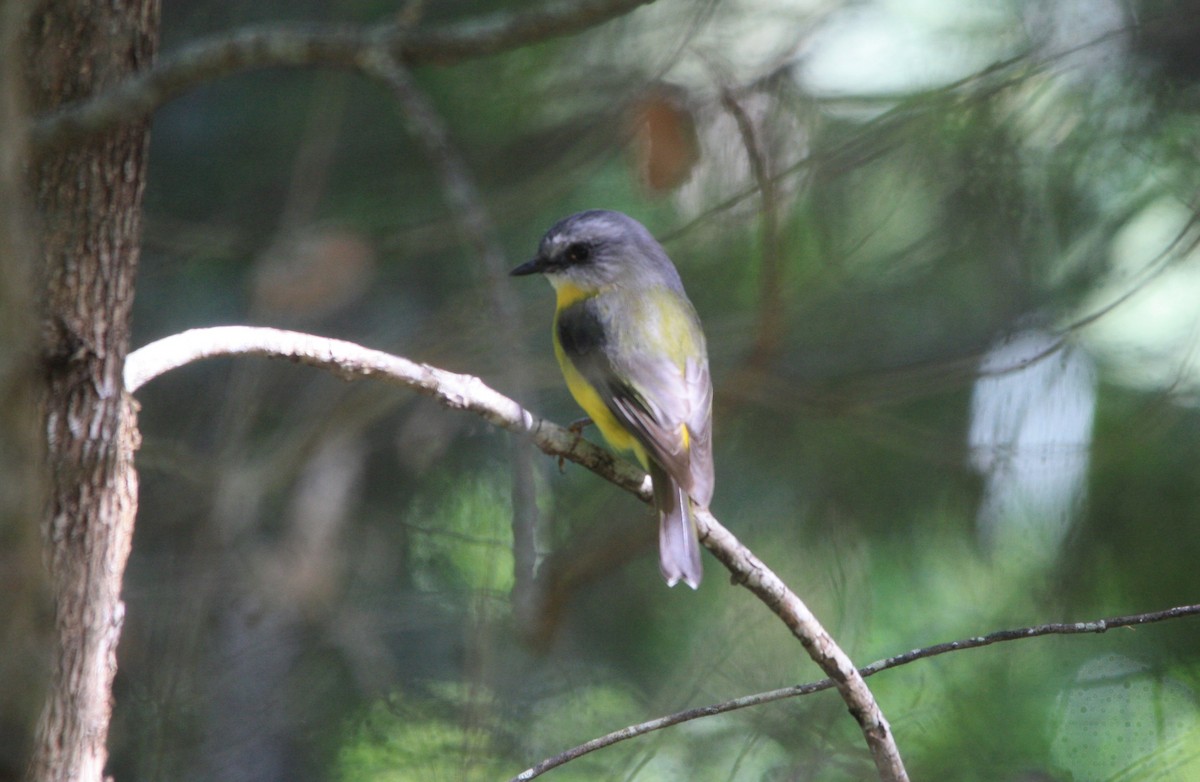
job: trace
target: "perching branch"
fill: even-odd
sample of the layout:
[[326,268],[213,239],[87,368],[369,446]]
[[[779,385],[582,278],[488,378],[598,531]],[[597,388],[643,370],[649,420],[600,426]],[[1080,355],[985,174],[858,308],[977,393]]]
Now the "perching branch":
[[653,0],[559,0],[537,9],[520,12],[501,12],[429,30],[413,29],[393,21],[372,25],[271,24],[251,27],[198,40],[160,58],[154,66],[114,86],[61,109],[35,122],[31,138],[34,149],[43,150],[145,115],[192,88],[239,72],[272,67],[326,67],[363,70],[364,59],[380,52],[405,63],[447,65],[581,32],[624,14]]
[[243,355],[283,358],[321,368],[347,380],[375,378],[430,396],[448,408],[471,412],[506,430],[524,433],[545,453],[574,461],[649,503],[652,497],[649,479],[641,470],[549,421],[534,416],[512,400],[490,388],[476,377],[454,373],[344,341],[270,328],[227,326],[190,330],[154,342],[131,353],[127,358],[124,377],[127,390],[132,394],[149,381],[169,371],[206,358]]
[[[252,355],[286,358],[326,369],[345,379],[379,378],[433,397],[447,407],[474,412],[498,427],[528,436],[543,452],[575,461],[647,502],[651,499],[650,480],[641,470],[578,437],[566,429],[531,414],[514,401],[491,389],[476,377],[456,374],[342,341],[274,329],[234,326],[192,330],[165,338],[131,353],[126,362],[125,384],[131,393],[160,374],[200,359],[219,356]],[[908,778],[889,726],[858,670],[796,594],[708,512],[696,514],[701,542],[731,571],[734,580],[762,599],[800,641],[815,662],[825,671],[861,727],[882,781],[899,782]]]
[[[509,782],[525,782],[581,756],[617,743],[689,721],[830,689],[834,686],[833,679],[826,679],[749,695],[719,703],[684,710],[623,728],[592,739],[544,760],[515,776]],[[950,652],[976,648],[1002,642],[1052,635],[1103,633],[1110,629],[1147,624],[1177,618],[1200,615],[1200,604],[1176,607],[1159,611],[1077,623],[1054,623],[996,632],[918,649],[876,661],[858,670],[864,678],[880,672],[916,661]]]

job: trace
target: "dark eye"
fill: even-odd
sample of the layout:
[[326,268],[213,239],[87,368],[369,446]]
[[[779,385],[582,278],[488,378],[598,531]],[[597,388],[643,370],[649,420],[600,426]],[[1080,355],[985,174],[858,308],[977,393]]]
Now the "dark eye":
[[588,262],[591,258],[592,250],[589,245],[582,243],[573,243],[567,247],[565,256],[569,264],[580,264]]

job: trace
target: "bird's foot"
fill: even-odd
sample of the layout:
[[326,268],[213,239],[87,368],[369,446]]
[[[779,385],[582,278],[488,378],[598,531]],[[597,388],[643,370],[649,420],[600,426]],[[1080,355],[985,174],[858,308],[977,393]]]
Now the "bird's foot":
[[[582,433],[585,428],[594,423],[590,417],[582,417],[572,422],[566,427],[568,431],[572,433],[575,438],[570,449],[573,450],[582,438]],[[560,473],[565,471],[565,458],[561,454],[558,458],[558,465]]]

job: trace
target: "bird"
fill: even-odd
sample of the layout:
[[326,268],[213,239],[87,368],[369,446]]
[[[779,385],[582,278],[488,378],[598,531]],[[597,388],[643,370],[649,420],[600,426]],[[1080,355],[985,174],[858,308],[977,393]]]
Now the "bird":
[[708,509],[715,488],[712,449],[712,386],[704,332],[698,315],[668,254],[645,226],[625,213],[591,209],[561,219],[544,234],[535,256],[511,271],[514,276],[543,274],[555,289],[556,305],[552,328],[554,352],[570,393],[615,451],[631,451],[652,478],[654,503],[659,516],[659,558],[661,575],[670,587],[682,581],[696,590],[703,576],[700,549],[693,507]]

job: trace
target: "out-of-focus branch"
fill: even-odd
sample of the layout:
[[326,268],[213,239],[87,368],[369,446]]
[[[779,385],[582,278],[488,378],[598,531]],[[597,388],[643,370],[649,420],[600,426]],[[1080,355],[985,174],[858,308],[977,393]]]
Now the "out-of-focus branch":
[[540,8],[519,12],[502,12],[429,30],[413,29],[391,21],[374,25],[275,24],[255,26],[198,40],[160,58],[154,66],[114,86],[38,120],[33,128],[32,143],[37,150],[58,145],[150,113],[173,98],[196,86],[243,71],[273,67],[325,67],[361,69],[365,59],[380,51],[409,64],[449,64],[506,51],[554,38],[578,33],[624,14],[653,0],[558,0]]
[[[423,146],[441,181],[443,197],[483,267],[491,308],[495,321],[493,348],[500,354],[509,354],[504,366],[504,379],[511,392],[524,399],[530,397],[525,358],[522,349],[505,336],[524,332],[518,307],[507,279],[508,263],[497,231],[469,166],[453,141],[448,127],[432,101],[420,87],[408,69],[392,55],[377,51],[375,56],[364,59],[363,66],[367,73],[388,86],[400,106],[409,131]],[[536,536],[538,521],[533,450],[524,438],[516,437],[510,442],[513,551],[513,601],[520,621],[525,625],[535,616],[542,601],[535,573],[537,559]]]
[[[131,393],[162,373],[203,358],[236,355],[257,355],[286,358],[321,367],[346,379],[379,378],[429,395],[448,407],[471,411],[503,429],[527,435],[543,452],[575,461],[644,500],[650,501],[650,480],[642,471],[574,435],[566,429],[532,415],[514,401],[491,389],[476,377],[456,374],[346,342],[273,329],[234,326],[193,330],[163,339],[133,352],[127,359],[125,381]],[[701,542],[733,573],[733,580],[750,590],[779,617],[831,679],[863,731],[881,779],[891,782],[908,778],[888,724],[857,669],[799,597],[709,512],[696,514]]]
[[[1178,618],[1200,615],[1200,604],[1175,607],[1159,611],[1074,623],[1054,623],[1001,631],[917,649],[876,661],[858,670],[865,677],[919,660],[951,652],[982,647],[996,643],[1052,635],[1091,634],[1102,633],[1110,629],[1153,623]],[[826,679],[749,695],[714,704],[684,710],[623,728],[592,739],[544,760],[513,778],[510,782],[524,782],[586,754],[629,739],[689,721],[826,690],[836,686],[832,679]]]
[[[481,256],[484,268],[493,283],[503,279],[507,270],[500,241],[469,168],[453,143],[446,125],[429,98],[418,86],[408,68],[390,51],[376,49],[359,57],[359,67],[367,74],[387,86],[400,105],[408,129],[424,148],[440,179],[444,198],[462,227],[466,238],[476,253]],[[516,307],[510,299],[501,304],[505,317],[511,317]]]
[[778,184],[772,173],[769,152],[765,147],[753,118],[749,116],[732,89],[724,88],[721,95],[721,103],[735,120],[761,199],[761,255],[759,271],[759,304],[758,321],[749,360],[750,367],[762,367],[774,357],[778,350],[782,336],[784,312],[782,274],[783,258],[782,237],[780,227],[780,201]]

